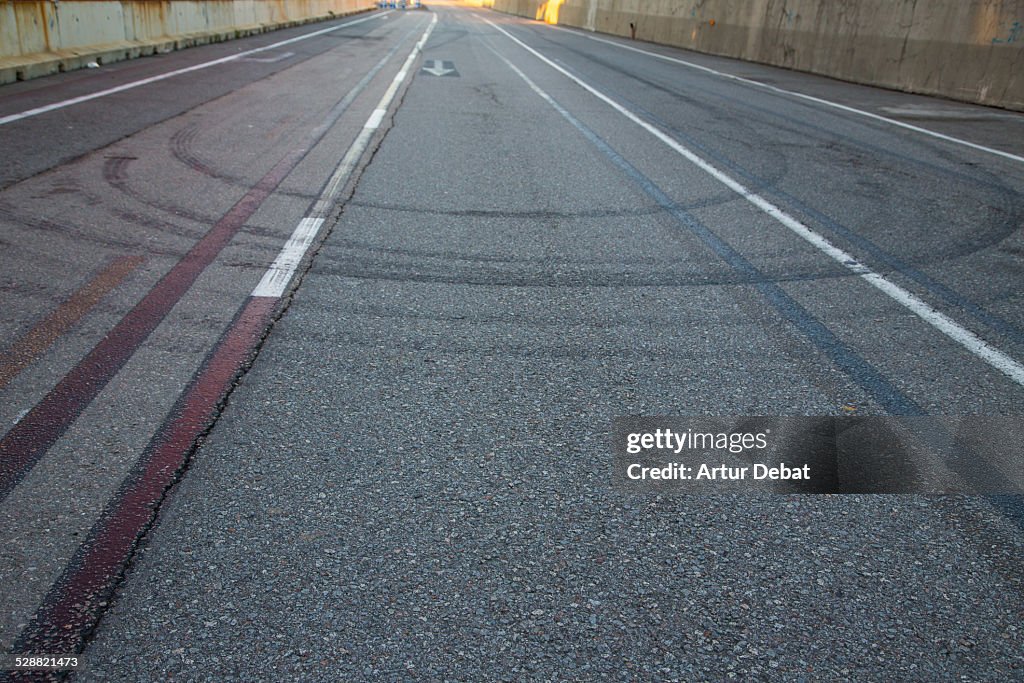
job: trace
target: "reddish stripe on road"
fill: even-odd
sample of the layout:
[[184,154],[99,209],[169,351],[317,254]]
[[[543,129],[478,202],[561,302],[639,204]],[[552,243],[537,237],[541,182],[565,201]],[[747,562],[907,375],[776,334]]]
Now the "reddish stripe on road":
[[307,146],[287,154],[233,206],[111,331],[106,337],[0,440],[0,502],[4,499],[118,372],[244,224],[306,154]]
[[21,633],[12,651],[19,653],[70,653],[79,651],[85,638],[97,622],[104,608],[99,604],[109,597],[137,541],[152,522],[163,496],[182,471],[203,433],[212,426],[217,411],[238,375],[251,360],[268,326],[279,298],[252,297],[219,341],[123,483],[60,578],[54,583],[29,626]]
[[62,335],[73,326],[129,274],[146,260],[141,256],[122,256],[116,258],[91,280],[44,318],[0,355],[0,388],[4,387],[19,373],[45,351]]

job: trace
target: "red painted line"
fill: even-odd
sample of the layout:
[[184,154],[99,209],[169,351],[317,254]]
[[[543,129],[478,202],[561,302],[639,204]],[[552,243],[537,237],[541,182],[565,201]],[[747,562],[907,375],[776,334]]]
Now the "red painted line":
[[0,502],[4,499],[118,372],[255,211],[305,155],[310,144],[288,154],[233,206],[109,333],[37,404],[0,441]]
[[[114,328],[111,332],[0,440],[0,501],[1,503],[124,365],[252,214],[331,128],[347,109],[351,99],[363,89],[397,49],[398,45],[332,108],[323,121],[309,132],[304,142],[284,157],[226,214],[213,227]],[[337,26],[326,31],[367,20],[363,19]]]
[[77,652],[105,609],[100,603],[108,599],[138,540],[150,525],[165,494],[182,472],[201,436],[213,423],[217,410],[229,392],[235,379],[251,359],[268,326],[279,298],[251,297],[198,372],[121,486],[62,575],[51,587],[29,626],[20,635],[11,651],[20,654]]

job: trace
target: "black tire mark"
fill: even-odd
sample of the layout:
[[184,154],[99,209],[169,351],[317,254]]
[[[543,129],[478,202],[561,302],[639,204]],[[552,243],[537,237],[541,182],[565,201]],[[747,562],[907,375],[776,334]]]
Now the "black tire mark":
[[[939,265],[975,255],[989,249],[1003,251],[1001,244],[1024,228],[1024,195],[1009,186],[996,174],[954,157],[937,142],[923,140],[919,142],[935,154],[961,166],[967,165],[983,176],[983,178],[902,154],[805,121],[799,121],[800,126],[788,126],[778,121],[768,124],[778,130],[816,142],[814,146],[850,161],[846,168],[867,168],[873,164],[876,168],[883,157],[920,168],[935,176],[943,176],[954,182],[958,192],[963,192],[962,186],[965,182],[987,190],[993,195],[993,202],[988,205],[990,213],[1005,217],[990,223],[990,228],[981,239],[974,231],[966,239],[933,251],[933,256],[928,258],[899,257],[912,265]],[[530,31],[540,40],[628,78],[633,79],[688,105],[712,112],[716,120],[737,120],[730,109],[689,96],[672,86],[645,78],[616,63],[598,58],[587,52],[558,43],[540,32]],[[744,109],[793,122],[798,121],[771,110],[709,88],[699,88],[700,92],[706,93]],[[749,189],[788,196],[777,184],[778,179],[773,177],[758,185],[745,180]],[[669,124],[662,125],[670,135],[685,142],[690,136]],[[886,172],[913,177],[896,163],[889,163],[884,166]],[[877,179],[868,174],[863,179],[868,186]],[[616,93],[620,100],[638,107],[636,104]],[[723,156],[704,149],[705,154]],[[748,176],[761,177],[743,169]],[[971,204],[978,202],[971,197]]]
[[0,219],[18,227],[67,237],[79,242],[94,244],[117,251],[137,251],[143,248],[147,254],[166,255],[180,259],[184,252],[180,250],[154,248],[144,241],[123,239],[99,235],[92,229],[67,222],[63,220],[59,223],[43,217],[26,215],[15,208],[5,204],[0,204]]
[[209,225],[217,221],[218,217],[211,214],[203,214],[186,207],[145,196],[130,185],[128,169],[131,159],[124,157],[108,157],[104,163],[102,173],[104,181],[115,190],[148,207],[180,217],[186,218],[204,225]]
[[[251,185],[251,180],[215,168],[212,163],[204,159],[195,150],[195,143],[198,136],[202,131],[196,122],[190,122],[172,135],[169,141],[169,148],[173,157],[184,165],[190,170],[233,187],[248,189]],[[316,199],[315,193],[279,188],[276,195],[312,201]]]

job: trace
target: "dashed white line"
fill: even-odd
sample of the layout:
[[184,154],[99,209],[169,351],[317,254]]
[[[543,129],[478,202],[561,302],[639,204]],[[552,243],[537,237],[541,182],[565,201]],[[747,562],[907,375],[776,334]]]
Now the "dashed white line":
[[434,14],[430,23],[383,95],[356,138],[335,170],[322,193],[304,218],[299,223],[275,260],[251,294],[251,297],[277,298],[283,295],[308,249],[318,234],[337,196],[344,186],[383,119],[400,86],[409,73],[410,67],[421,52],[437,22],[438,15]]
[[275,297],[281,297],[294,271],[300,263],[306,251],[318,233],[320,228],[324,222],[323,218],[306,217],[301,220],[275,260],[252,293],[252,296]]
[[363,128],[374,129],[379,127],[386,113],[386,109],[376,109],[369,118]]

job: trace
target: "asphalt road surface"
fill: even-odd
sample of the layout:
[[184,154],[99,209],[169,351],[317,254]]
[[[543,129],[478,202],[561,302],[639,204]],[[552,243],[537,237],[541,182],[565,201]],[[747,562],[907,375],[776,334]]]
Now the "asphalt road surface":
[[[73,680],[921,680],[1024,680],[1024,517],[1020,497],[890,495],[626,494],[612,485],[610,435],[614,418],[629,415],[1017,415],[1024,393],[1024,116],[539,24],[467,6],[432,4],[429,9],[371,13],[0,88],[0,336],[0,652],[83,656]],[[14,680],[62,675],[9,671]]]

